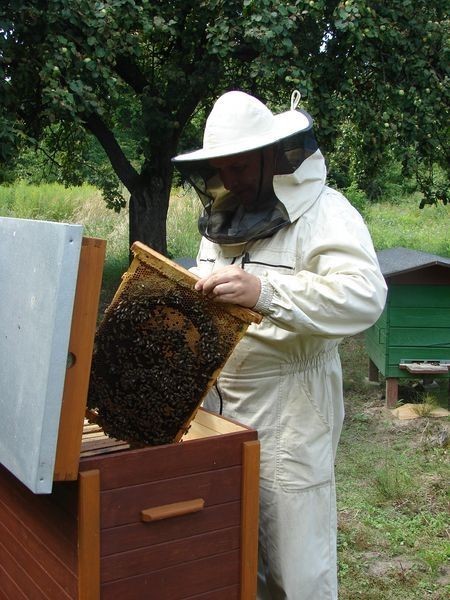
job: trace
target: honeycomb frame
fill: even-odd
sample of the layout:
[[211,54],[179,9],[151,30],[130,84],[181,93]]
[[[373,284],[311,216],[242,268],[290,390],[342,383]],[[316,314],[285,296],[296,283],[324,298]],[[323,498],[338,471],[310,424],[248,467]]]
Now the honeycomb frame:
[[252,310],[235,305],[215,302],[193,289],[198,277],[140,242],[135,242],[131,248],[134,257],[96,332],[89,390],[87,417],[101,426],[109,436],[126,441],[136,447],[177,442],[182,439],[204,398],[215,382],[229,356],[251,323],[259,323],[263,317]]

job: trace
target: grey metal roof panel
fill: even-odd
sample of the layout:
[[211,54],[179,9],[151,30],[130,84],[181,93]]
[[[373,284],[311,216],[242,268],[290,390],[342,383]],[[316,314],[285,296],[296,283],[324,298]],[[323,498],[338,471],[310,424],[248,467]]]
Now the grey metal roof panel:
[[0,217],[0,462],[34,493],[50,493],[52,489],[60,416],[67,365],[68,350],[83,230],[81,225]]
[[389,276],[430,267],[430,266],[439,265],[450,268],[450,259],[441,256],[402,247],[393,248],[382,250],[377,252],[377,256],[383,276]]

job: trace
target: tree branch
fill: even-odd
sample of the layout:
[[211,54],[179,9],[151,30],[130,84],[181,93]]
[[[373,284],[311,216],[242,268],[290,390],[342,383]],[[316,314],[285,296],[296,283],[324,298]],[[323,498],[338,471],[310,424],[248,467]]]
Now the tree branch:
[[118,56],[115,62],[115,70],[120,77],[138,94],[142,94],[145,88],[148,84],[148,82],[135,62],[123,55],[122,56]]
[[139,177],[138,173],[132,166],[126,157],[112,132],[98,115],[92,114],[84,121],[84,127],[95,136],[105,151],[115,172],[123,184],[131,193]]

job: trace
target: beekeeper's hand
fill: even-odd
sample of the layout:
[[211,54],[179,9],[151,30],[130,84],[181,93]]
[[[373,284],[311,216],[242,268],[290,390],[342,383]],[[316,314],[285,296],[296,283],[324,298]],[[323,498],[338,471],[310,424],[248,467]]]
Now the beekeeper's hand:
[[207,277],[203,278],[196,282],[195,289],[207,297],[220,302],[228,302],[250,308],[254,307],[259,298],[261,289],[261,283],[258,277],[244,270],[236,265],[232,265],[218,270]]

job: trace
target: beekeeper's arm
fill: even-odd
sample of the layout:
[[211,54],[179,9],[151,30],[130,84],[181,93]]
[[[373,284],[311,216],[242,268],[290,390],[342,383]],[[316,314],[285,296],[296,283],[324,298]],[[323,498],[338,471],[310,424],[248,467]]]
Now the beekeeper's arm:
[[383,309],[386,297],[386,285],[382,275],[369,236],[365,245],[363,240],[342,232],[335,234],[331,233],[318,244],[310,245],[303,255],[303,268],[293,276],[282,274],[274,270],[268,270],[263,276],[257,276],[236,266],[225,267],[198,281],[195,288],[219,301],[230,302],[253,308],[282,328],[304,334],[338,337],[353,335],[371,326],[379,317]]

